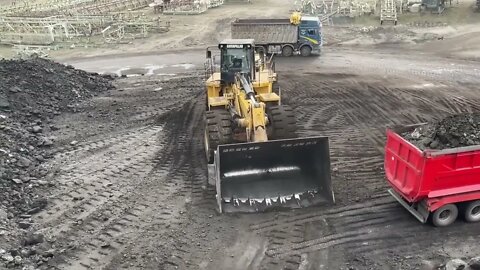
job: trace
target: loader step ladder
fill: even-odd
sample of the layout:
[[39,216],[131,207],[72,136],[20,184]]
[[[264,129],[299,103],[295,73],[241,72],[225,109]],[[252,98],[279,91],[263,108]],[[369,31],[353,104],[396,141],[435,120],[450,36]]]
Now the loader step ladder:
[[382,0],[381,5],[380,24],[384,25],[383,24],[384,22],[389,21],[394,23],[394,25],[397,25],[397,17],[396,0]]

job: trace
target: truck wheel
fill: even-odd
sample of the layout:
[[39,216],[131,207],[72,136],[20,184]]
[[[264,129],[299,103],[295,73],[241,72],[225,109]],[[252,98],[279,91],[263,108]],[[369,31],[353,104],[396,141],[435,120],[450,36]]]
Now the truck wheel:
[[284,46],[282,49],[282,55],[286,57],[289,57],[293,55],[293,48],[289,46]]
[[478,201],[473,201],[468,203],[465,208],[464,215],[465,220],[468,222],[479,222],[480,220],[480,200],[476,200]]
[[270,123],[270,124],[267,128],[268,135],[270,139],[281,139],[296,138],[296,131],[297,127],[294,113],[292,108],[288,106],[283,105],[281,106],[273,106],[269,108],[267,113]]
[[225,111],[219,110],[215,110],[211,111],[206,111],[206,124],[204,136],[204,143],[206,155],[208,163],[213,164],[214,152],[218,146],[218,145],[230,143],[232,140],[232,128],[231,117],[229,113]]
[[300,51],[300,52],[303,57],[307,57],[311,55],[311,53],[312,49],[308,46],[303,46]]
[[458,209],[456,205],[454,204],[447,204],[440,208],[435,211],[432,216],[432,221],[433,225],[439,227],[443,227],[448,226],[455,222],[457,218],[458,214]]

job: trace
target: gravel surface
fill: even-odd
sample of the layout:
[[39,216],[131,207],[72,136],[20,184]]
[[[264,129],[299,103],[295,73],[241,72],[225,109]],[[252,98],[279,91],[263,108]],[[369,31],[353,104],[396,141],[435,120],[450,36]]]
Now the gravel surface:
[[463,113],[449,116],[439,121],[416,128],[413,132],[407,132],[401,135],[421,149],[435,149],[439,150],[443,149],[479,145],[480,145],[480,113]]

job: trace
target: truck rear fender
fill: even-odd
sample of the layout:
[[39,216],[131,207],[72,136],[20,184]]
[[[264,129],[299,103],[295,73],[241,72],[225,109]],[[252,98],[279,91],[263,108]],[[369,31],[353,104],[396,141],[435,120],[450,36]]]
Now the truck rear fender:
[[480,199],[480,191],[475,191],[477,192],[463,193],[449,196],[436,198],[431,198],[427,199],[427,203],[428,209],[431,213],[443,206],[447,204],[450,204],[461,203]]

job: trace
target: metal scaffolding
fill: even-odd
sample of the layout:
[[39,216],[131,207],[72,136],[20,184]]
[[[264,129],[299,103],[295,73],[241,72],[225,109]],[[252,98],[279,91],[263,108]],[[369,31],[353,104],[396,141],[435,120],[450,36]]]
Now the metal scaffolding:
[[25,1],[1,8],[0,9],[0,15],[7,16],[45,17],[57,15],[82,15],[105,14],[113,12],[126,11],[126,10],[130,11],[147,7],[154,0],[47,0],[40,3],[37,3],[33,1]]
[[382,0],[381,9],[380,20],[380,24],[382,24],[385,22],[389,21],[395,24],[396,26],[397,22],[397,13],[396,0]]
[[367,14],[371,14],[376,12],[377,0],[366,0],[362,1],[350,0],[297,0],[295,3],[296,10],[298,10],[305,14],[319,16],[322,20],[327,21],[334,16],[343,16],[354,17],[361,16]]
[[124,42],[136,38],[144,38],[153,33],[169,31],[169,22],[165,22],[132,12],[149,6],[154,0],[42,0],[42,2],[28,1],[18,1],[8,6],[0,7],[0,43],[35,46],[50,46],[58,44],[82,44]]
[[149,33],[156,32],[165,32],[169,30],[169,22],[165,22],[149,19],[142,15],[135,15],[127,13],[119,13],[121,14],[103,15],[84,15],[68,16],[62,15],[43,18],[15,17],[0,17],[0,43],[5,44],[51,45],[57,43],[72,43],[70,42],[87,43],[96,40],[101,37],[100,41],[105,42],[118,42],[124,39],[141,38],[147,37]]

